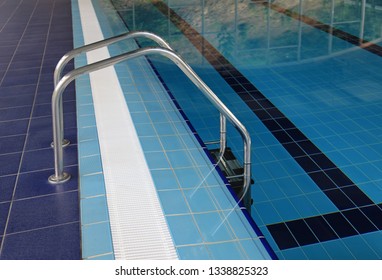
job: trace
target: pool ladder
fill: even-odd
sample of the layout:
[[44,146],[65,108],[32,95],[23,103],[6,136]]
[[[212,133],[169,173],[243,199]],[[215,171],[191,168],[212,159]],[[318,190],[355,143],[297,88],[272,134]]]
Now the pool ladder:
[[[121,62],[143,56],[152,55],[161,55],[173,61],[183,72],[204,94],[220,113],[220,140],[217,142],[220,146],[217,157],[217,162],[221,162],[226,154],[226,119],[240,132],[244,145],[243,174],[234,176],[242,178],[243,184],[239,202],[244,199],[246,209],[250,211],[246,195],[250,187],[251,181],[251,139],[249,133],[243,125],[214,93],[182,58],[172,50],[168,43],[158,36],[152,33],[143,31],[136,31],[123,34],[74,49],[65,54],[58,63],[54,72],[54,83],[55,87],[52,96],[52,113],[53,139],[52,146],[54,150],[54,157],[55,173],[48,178],[49,182],[53,184],[64,183],[70,179],[70,174],[64,172],[63,155],[63,147],[69,145],[69,140],[64,139],[63,126],[63,105],[62,96],[64,91],[69,84],[79,76],[114,65]],[[107,46],[125,39],[132,39],[142,37],[150,39],[156,42],[161,47],[146,47],[131,51],[77,68],[72,70],[62,77],[63,70],[69,61],[79,54]]]

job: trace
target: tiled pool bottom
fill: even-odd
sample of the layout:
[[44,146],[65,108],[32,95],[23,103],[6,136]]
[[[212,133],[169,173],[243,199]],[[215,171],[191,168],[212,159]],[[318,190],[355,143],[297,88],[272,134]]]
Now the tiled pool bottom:
[[[230,194],[224,183],[212,166],[208,157],[159,82],[145,59],[130,61],[127,66],[120,64],[116,68],[124,94],[154,182],[179,259],[269,259],[270,255],[265,248],[263,237],[257,235],[240,208],[235,208],[236,202]],[[103,172],[91,92],[88,77],[76,80],[77,98],[78,130],[81,200],[81,211],[83,242],[83,259],[111,259],[115,258],[110,228],[107,198],[103,178]],[[73,1],[73,8],[75,43],[78,46],[83,44],[83,40],[76,1]],[[110,21],[97,4],[93,3],[105,37],[117,35],[109,30]],[[119,54],[121,50],[117,45],[109,48],[111,55]],[[86,62],[85,56],[76,60],[76,68]],[[127,32],[122,26],[113,26],[114,32]],[[126,44],[125,47],[135,48],[135,44]]]

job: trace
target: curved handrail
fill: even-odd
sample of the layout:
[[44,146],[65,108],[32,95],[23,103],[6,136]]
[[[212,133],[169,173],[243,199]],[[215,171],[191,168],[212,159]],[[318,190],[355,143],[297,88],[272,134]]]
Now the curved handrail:
[[[101,48],[118,42],[127,39],[132,39],[141,37],[150,39],[155,42],[162,47],[172,50],[170,46],[167,42],[157,35],[150,32],[144,31],[131,31],[133,32],[124,33],[111,38],[106,39],[76,48],[68,52],[60,59],[55,68],[54,73],[54,87],[56,87],[61,78],[64,69],[68,62],[77,56],[82,53],[87,52]],[[60,109],[59,114],[61,115],[61,119],[63,122],[63,107],[62,100],[60,100]],[[70,145],[70,141],[66,139],[62,139],[63,145],[64,146]],[[61,123],[60,128],[62,131],[63,127],[63,123]],[[51,146],[55,145],[53,142]]]
[[251,160],[251,139],[249,134],[244,126],[233,114],[215,94],[200,78],[187,63],[182,60],[174,51],[159,47],[155,48],[151,47],[144,48],[132,51],[100,61],[75,69],[66,74],[59,82],[55,88],[52,97],[52,109],[53,127],[54,149],[55,174],[49,177],[49,181],[53,183],[60,183],[70,179],[70,175],[63,171],[63,152],[61,138],[62,140],[62,132],[60,129],[59,101],[61,100],[63,92],[70,82],[79,76],[88,73],[111,66],[123,61],[143,56],[158,54],[166,57],[174,62],[187,76],[204,94],[207,98],[219,111],[223,119],[228,119],[231,123],[239,132],[243,138],[244,146],[244,183],[242,196],[239,202],[244,198],[250,186]]

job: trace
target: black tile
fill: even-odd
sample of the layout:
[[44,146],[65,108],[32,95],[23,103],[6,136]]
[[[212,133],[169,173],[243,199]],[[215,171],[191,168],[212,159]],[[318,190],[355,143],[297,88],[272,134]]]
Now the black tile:
[[332,189],[330,190],[324,190],[325,195],[328,197],[339,210],[343,210],[353,208],[357,206],[339,189]]
[[283,223],[279,223],[277,224],[267,225],[267,227],[273,238],[278,246],[280,250],[296,247],[298,246],[298,244],[288,229],[288,227]]
[[295,238],[300,246],[317,243],[319,239],[317,239],[304,221],[305,220],[299,219],[301,220],[290,221],[286,222],[287,227],[288,227],[292,234]]
[[293,142],[293,140],[285,131],[281,130],[282,131],[277,131],[273,132],[273,134],[276,138],[281,144],[289,143]]
[[337,187],[331,179],[322,171],[317,171],[319,172],[312,172],[308,174],[321,190],[327,190],[332,189]]
[[311,155],[314,154],[318,154],[322,153],[313,143],[308,140],[304,140],[306,141],[299,141],[298,144],[306,153],[307,154]]
[[298,144],[294,143],[286,143],[282,145],[284,146],[283,147],[290,153],[292,157],[298,157],[305,156],[306,154],[301,148]]
[[16,179],[16,175],[11,175],[13,176],[4,176],[0,177],[0,203],[2,202],[9,201],[13,198],[12,197],[15,185]]
[[354,186],[344,187],[340,189],[353,201],[353,203],[359,207],[369,205],[373,205],[374,203],[365,193],[360,190],[357,186],[353,185]]
[[333,230],[329,225],[324,218],[320,216],[315,216],[317,217],[306,218],[305,221],[317,237],[318,238],[320,242],[322,242],[330,240],[337,239],[338,237]]
[[372,222],[379,230],[382,230],[382,209],[380,208],[376,205],[371,205],[373,206],[369,206],[360,208],[360,209]]
[[338,169],[334,169],[328,170],[326,172],[327,174],[332,180],[334,182],[339,186],[347,186],[354,185],[354,183],[343,173],[337,168]]
[[307,138],[299,129],[295,128],[289,128],[291,129],[287,129],[286,132],[290,135],[293,140],[297,142],[298,141],[303,141],[307,139]]
[[366,217],[359,209],[354,209],[342,212],[343,214],[353,226],[360,234],[376,231],[377,229]]
[[5,154],[17,152],[22,152],[24,147],[25,141],[25,135],[19,135],[15,136],[12,136],[0,137],[0,154]]
[[2,202],[4,203],[0,203],[0,236],[4,234],[4,232],[8,216],[10,206],[10,202]]
[[326,155],[322,154],[314,154],[310,157],[321,167],[319,168],[323,169],[323,170],[336,168],[336,166]]
[[13,201],[10,217],[6,234],[15,233],[23,231],[58,225],[73,222],[79,221],[79,212],[78,205],[79,203],[77,191],[68,192],[45,196]]
[[20,163],[21,155],[23,153],[12,153],[14,154],[0,155],[0,176],[16,174],[18,171]]
[[80,224],[77,222],[68,224],[57,226],[15,234],[5,235],[4,246],[2,249],[1,259],[15,260],[19,259],[24,260],[76,260],[81,259],[80,242]]
[[278,131],[282,130],[281,126],[274,120],[270,119],[272,120],[264,120],[263,123],[271,132]]
[[70,180],[62,184],[52,184],[48,182],[48,177],[54,173],[54,169],[25,173],[20,173],[18,180],[15,195],[15,199],[19,199],[32,197],[65,192],[76,190],[78,189],[78,166],[73,166],[65,169],[71,176]]
[[311,172],[315,172],[320,170],[319,166],[308,156],[304,156],[300,157],[296,157],[295,159],[300,166],[308,173]]
[[357,235],[357,232],[352,226],[343,216],[340,211],[335,213],[327,214],[323,216],[324,218],[329,224],[340,238],[342,238],[350,236]]

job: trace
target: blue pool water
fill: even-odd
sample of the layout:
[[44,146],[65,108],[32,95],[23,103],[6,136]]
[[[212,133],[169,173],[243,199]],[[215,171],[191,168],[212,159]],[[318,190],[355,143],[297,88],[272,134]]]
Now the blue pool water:
[[[381,34],[381,6],[373,7],[369,1],[363,7],[361,1],[305,1],[294,1],[288,6],[280,2],[269,4],[259,1],[113,1],[115,7],[130,30],[149,30],[165,38],[185,59],[249,130],[252,137],[253,156],[252,216],[280,259],[382,259],[381,235],[382,201],[382,152],[381,103],[382,86],[380,38]],[[177,68],[159,59],[151,58],[152,62],[164,83],[180,105],[204,142],[219,138],[218,114]],[[239,136],[230,126],[228,145],[240,160],[243,147]]]

